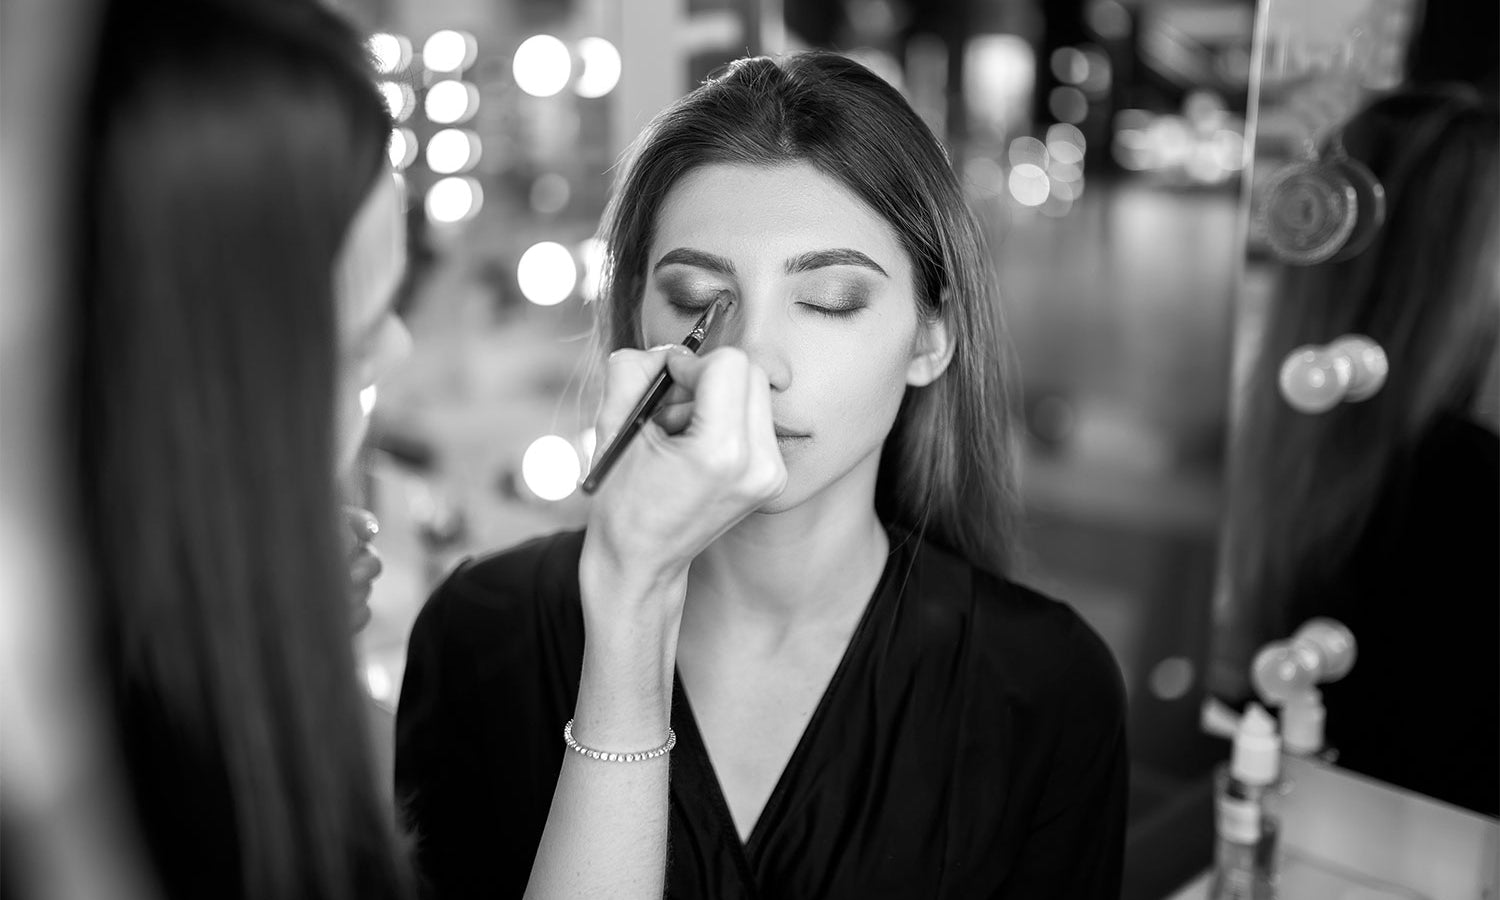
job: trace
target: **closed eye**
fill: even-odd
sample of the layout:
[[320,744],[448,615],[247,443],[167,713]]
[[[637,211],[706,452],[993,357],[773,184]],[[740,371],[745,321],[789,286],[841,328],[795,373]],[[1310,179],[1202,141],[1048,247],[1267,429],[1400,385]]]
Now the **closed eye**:
[[868,291],[856,289],[798,297],[797,302],[800,307],[816,314],[829,317],[846,317],[854,315],[868,307]]
[[713,290],[696,291],[676,290],[669,290],[664,293],[668,303],[676,311],[684,315],[703,312],[711,305],[722,290],[717,288]]

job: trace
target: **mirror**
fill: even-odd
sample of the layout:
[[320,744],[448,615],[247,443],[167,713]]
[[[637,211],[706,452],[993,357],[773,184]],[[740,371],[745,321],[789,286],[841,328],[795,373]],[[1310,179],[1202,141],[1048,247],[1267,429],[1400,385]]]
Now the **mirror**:
[[1347,624],[1358,646],[1357,661],[1344,677],[1321,684],[1329,752],[1351,770],[1489,815],[1497,815],[1497,712],[1500,708],[1500,531],[1500,439],[1496,435],[1496,344],[1500,299],[1495,78],[1497,13],[1399,0],[1264,1],[1259,11],[1256,85],[1252,88],[1252,163],[1246,200],[1250,230],[1238,300],[1227,509],[1215,600],[1211,695],[1234,706],[1257,698],[1250,667],[1258,650],[1321,615]]

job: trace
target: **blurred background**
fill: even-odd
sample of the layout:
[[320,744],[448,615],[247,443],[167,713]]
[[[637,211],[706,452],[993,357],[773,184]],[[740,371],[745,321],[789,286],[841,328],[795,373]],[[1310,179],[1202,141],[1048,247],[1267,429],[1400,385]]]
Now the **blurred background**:
[[[341,6],[368,27],[396,128],[389,149],[406,189],[413,262],[400,306],[416,341],[405,367],[366,396],[374,424],[360,482],[349,489],[379,516],[385,571],[370,602],[376,616],[359,638],[370,695],[392,709],[400,688],[408,628],[434,583],[462,557],[584,522],[587,501],[572,490],[593,447],[592,400],[585,388],[599,259],[593,238],[618,156],[654,113],[735,57],[823,46],[854,55],[899,87],[947,146],[993,251],[1009,334],[1019,357],[1026,430],[1022,479],[1028,529],[1019,579],[1073,604],[1110,643],[1128,684],[1133,765],[1126,897],[1159,897],[1209,862],[1208,773],[1228,746],[1201,733],[1236,341],[1252,341],[1255,298],[1264,285],[1247,222],[1257,91],[1277,98],[1329,71],[1357,72],[1361,91],[1394,83],[1417,10],[1412,0],[1317,0],[1277,4],[1232,0],[343,0]],[[1264,146],[1297,145],[1296,103],[1291,114],[1267,116]],[[1320,101],[1300,104],[1335,120],[1349,97]]]

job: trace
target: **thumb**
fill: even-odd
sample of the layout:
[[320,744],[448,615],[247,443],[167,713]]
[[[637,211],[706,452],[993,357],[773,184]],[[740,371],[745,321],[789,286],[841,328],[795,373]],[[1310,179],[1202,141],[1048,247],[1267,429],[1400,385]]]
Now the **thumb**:
[[682,355],[692,357],[691,352],[679,345],[666,345],[648,350],[621,349],[611,354],[606,363],[605,380],[595,424],[598,452],[608,445],[625,424],[625,420],[654,380],[664,370],[668,356]]

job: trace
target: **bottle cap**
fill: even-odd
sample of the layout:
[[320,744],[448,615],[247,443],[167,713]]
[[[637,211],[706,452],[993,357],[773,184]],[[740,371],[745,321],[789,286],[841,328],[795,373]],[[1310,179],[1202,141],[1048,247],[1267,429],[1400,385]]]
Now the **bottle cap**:
[[1281,717],[1281,737],[1287,752],[1299,754],[1313,754],[1323,750],[1326,711],[1321,699],[1321,693],[1314,688],[1289,697],[1283,707]]
[[1280,741],[1274,720],[1259,704],[1251,702],[1241,717],[1235,736],[1230,770],[1232,777],[1246,784],[1255,785],[1269,785],[1276,781],[1279,771]]

